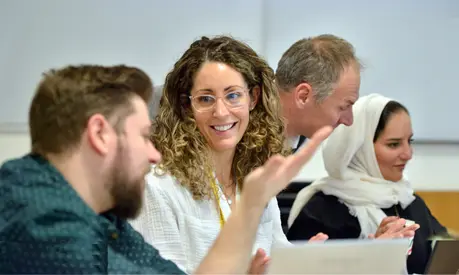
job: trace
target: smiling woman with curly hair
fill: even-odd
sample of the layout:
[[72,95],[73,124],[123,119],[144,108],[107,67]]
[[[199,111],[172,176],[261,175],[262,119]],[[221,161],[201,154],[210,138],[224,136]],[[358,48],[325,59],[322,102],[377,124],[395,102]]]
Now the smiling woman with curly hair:
[[[163,157],[162,161],[147,178],[147,187],[144,208],[140,217],[132,223],[147,241],[159,249],[162,256],[175,262],[187,272],[193,271],[203,259],[237,202],[238,195],[244,187],[243,178],[257,167],[262,166],[270,156],[287,153],[283,121],[281,117],[279,97],[273,81],[274,73],[265,60],[247,45],[230,37],[221,36],[211,39],[205,37],[193,43],[175,65],[171,72],[167,75],[158,113],[153,122],[152,139]],[[271,247],[278,244],[289,245],[282,230],[278,205],[275,197],[267,206],[260,223],[254,250],[258,252],[252,264],[253,272],[265,266]]]

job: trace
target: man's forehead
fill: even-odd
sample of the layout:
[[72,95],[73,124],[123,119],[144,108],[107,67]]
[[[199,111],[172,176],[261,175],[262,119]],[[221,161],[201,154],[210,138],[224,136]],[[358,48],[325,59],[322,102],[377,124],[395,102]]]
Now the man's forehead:
[[350,103],[355,103],[355,102],[359,97],[359,86],[357,85],[347,84],[349,85],[342,85],[336,88],[335,93],[337,97],[340,101],[344,101]]
[[359,96],[359,94],[358,90],[354,89],[349,89],[350,87],[345,88],[343,87],[337,87],[330,97],[331,98],[333,98],[333,101],[341,103],[345,103],[354,104],[357,100]]
[[351,96],[358,97],[360,86],[360,73],[359,71],[351,70],[347,70],[342,73],[340,78],[336,86],[336,91],[338,92],[342,92],[343,96]]

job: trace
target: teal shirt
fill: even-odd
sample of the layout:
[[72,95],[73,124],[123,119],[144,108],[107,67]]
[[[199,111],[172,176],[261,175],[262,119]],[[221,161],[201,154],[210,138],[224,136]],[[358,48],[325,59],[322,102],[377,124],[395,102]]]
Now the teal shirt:
[[133,229],[127,221],[120,219],[109,213],[98,215],[85,203],[57,170],[47,161],[37,155],[26,155],[24,157],[6,162],[0,167],[0,273],[5,274],[41,274],[105,274],[109,273],[128,274],[140,273],[147,274],[184,274],[173,262],[163,259],[155,248],[145,242],[142,236]]

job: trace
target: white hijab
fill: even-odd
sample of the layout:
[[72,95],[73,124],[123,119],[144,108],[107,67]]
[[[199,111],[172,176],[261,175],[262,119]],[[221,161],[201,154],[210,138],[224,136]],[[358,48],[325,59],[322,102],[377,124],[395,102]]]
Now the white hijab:
[[361,238],[367,238],[369,234],[375,233],[382,220],[386,216],[381,209],[390,207],[399,203],[405,209],[415,198],[410,184],[405,178],[396,183],[383,179],[376,159],[373,142],[374,135],[383,109],[391,99],[382,96],[378,94],[370,94],[359,99],[353,107],[354,117],[354,122],[352,126],[348,127],[341,125],[331,134],[323,148],[323,156],[324,164],[329,176],[315,181],[309,186],[302,189],[298,194],[292,207],[288,220],[288,226],[290,227],[304,206],[314,194],[320,191],[327,195],[332,195],[336,197],[349,208],[349,212],[358,219],[361,229]]

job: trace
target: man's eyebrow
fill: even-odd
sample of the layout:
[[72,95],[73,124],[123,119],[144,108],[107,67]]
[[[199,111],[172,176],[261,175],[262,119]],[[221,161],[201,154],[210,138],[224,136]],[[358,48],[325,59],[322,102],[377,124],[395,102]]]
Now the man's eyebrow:
[[347,104],[351,105],[355,104],[355,101],[353,100],[348,99],[346,100]]

